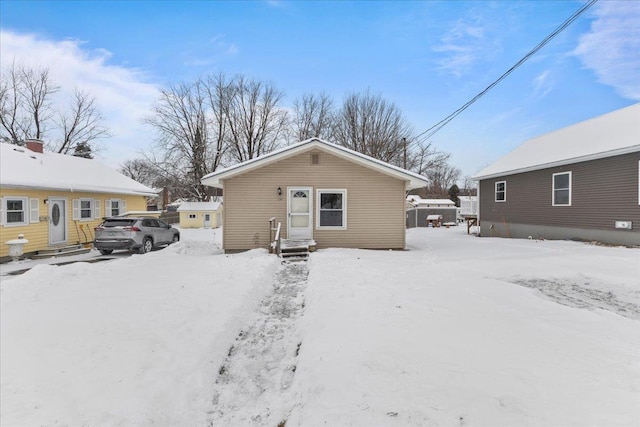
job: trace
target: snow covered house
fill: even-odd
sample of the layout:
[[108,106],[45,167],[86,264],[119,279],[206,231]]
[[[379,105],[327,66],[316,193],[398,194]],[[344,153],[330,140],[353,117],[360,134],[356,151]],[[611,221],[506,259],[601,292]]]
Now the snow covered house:
[[406,214],[406,228],[423,227],[427,227],[430,223],[429,216],[434,215],[439,215],[443,223],[455,223],[457,220],[457,209],[455,204],[452,200],[446,199],[423,199],[418,195],[407,195],[408,208]]
[[34,254],[39,251],[58,250],[67,245],[93,242],[93,230],[101,221],[103,217],[123,214],[128,210],[146,211],[147,197],[155,197],[155,191],[127,177],[95,160],[47,152],[43,152],[43,142],[30,139],[25,147],[0,142],[0,261],[8,260],[8,246],[3,242],[16,238],[22,233],[29,243],[24,246],[25,253]]
[[525,238],[565,239],[595,241],[612,244],[640,245],[640,170],[640,103],[528,140],[511,152],[478,173],[474,178],[479,181],[479,218],[482,236]]
[[[228,252],[269,247],[271,238],[270,218],[281,225],[281,237],[288,239],[313,240],[318,248],[335,247],[400,249],[405,247],[405,193],[410,189],[427,185],[426,178],[354,151],[316,138],[312,138],[265,155],[207,175],[202,180],[202,184],[224,189],[223,234],[223,248]],[[380,200],[376,205],[371,200]]]
[[218,202],[182,202],[176,211],[179,212],[179,223],[181,228],[216,228],[222,226],[222,203]]

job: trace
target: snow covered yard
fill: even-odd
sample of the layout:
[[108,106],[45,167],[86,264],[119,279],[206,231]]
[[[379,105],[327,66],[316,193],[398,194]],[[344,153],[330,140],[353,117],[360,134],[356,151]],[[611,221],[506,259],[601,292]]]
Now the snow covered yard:
[[262,250],[227,256],[218,249],[219,230],[182,230],[182,242],[160,251],[107,262],[59,266],[39,265],[20,277],[2,277],[0,309],[0,419],[2,426],[63,425],[194,425],[275,425],[286,420],[286,426],[351,425],[361,426],[640,425],[640,250],[563,242],[495,239],[467,236],[461,228],[408,230],[408,252],[331,249],[313,253],[307,267],[290,269]]

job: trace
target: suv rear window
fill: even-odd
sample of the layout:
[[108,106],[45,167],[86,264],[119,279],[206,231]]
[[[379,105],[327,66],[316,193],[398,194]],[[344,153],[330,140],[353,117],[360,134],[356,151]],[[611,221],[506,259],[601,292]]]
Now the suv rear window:
[[105,227],[121,227],[132,226],[135,222],[135,220],[127,219],[109,219],[104,221],[104,223],[100,226]]

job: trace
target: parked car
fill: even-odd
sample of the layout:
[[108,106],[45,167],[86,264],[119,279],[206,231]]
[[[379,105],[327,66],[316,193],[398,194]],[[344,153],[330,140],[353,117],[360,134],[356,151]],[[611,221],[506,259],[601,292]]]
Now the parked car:
[[94,247],[100,251],[102,255],[107,255],[118,249],[131,250],[136,250],[143,254],[151,251],[153,248],[171,244],[179,241],[180,237],[179,230],[161,220],[156,218],[138,217],[111,217],[104,220],[95,230],[95,234]]

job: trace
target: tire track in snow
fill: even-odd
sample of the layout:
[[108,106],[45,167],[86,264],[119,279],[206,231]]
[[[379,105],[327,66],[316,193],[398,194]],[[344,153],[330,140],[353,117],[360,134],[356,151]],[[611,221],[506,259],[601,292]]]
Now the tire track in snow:
[[285,263],[276,274],[272,292],[261,302],[257,318],[249,328],[240,332],[218,372],[213,395],[213,409],[209,413],[209,426],[253,425],[258,426],[262,425],[275,426],[286,419],[293,405],[289,388],[295,375],[296,361],[301,343],[296,334],[295,324],[302,314],[304,307],[304,290],[307,284],[308,268],[307,261],[296,263]]

